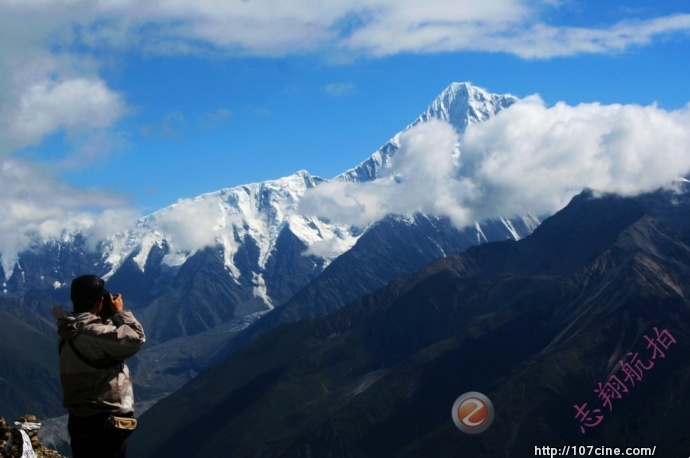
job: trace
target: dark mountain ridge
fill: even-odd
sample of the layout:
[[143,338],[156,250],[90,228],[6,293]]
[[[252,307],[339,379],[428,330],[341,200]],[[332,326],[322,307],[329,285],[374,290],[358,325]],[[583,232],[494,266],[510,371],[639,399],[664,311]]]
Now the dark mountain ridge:
[[[402,275],[416,271],[433,260],[459,252],[480,243],[474,228],[456,229],[448,218],[432,217],[417,213],[411,218],[389,216],[373,225],[358,241],[353,248],[336,259],[316,278],[294,294],[286,303],[265,315],[252,326],[233,337],[213,355],[213,361],[218,361],[236,349],[275,327],[283,324],[326,315],[347,303],[378,289]],[[485,221],[483,232],[490,240],[500,239],[506,228],[501,221]],[[533,229],[517,217],[512,223],[519,234],[529,234]]]
[[[531,456],[538,445],[658,446],[663,456],[680,456],[690,450],[690,440],[679,425],[686,424],[690,397],[687,388],[690,375],[690,280],[690,197],[661,192],[634,198],[581,194],[524,240],[488,243],[437,261],[324,317],[278,327],[247,345],[142,416],[142,433],[133,438],[133,447],[144,456],[170,456],[173,450],[192,456],[433,456],[514,457]],[[455,398],[466,391],[480,391],[491,398],[497,411],[495,423],[485,432],[475,437],[458,432],[449,415]],[[622,381],[631,361],[645,368],[639,379],[625,378],[627,393],[605,397],[600,388],[618,377]],[[204,437],[203,446],[181,450],[178,436]],[[670,335],[663,359],[648,342],[661,342],[659,335]],[[590,426],[597,417],[578,415],[577,407],[603,415],[597,426]]]

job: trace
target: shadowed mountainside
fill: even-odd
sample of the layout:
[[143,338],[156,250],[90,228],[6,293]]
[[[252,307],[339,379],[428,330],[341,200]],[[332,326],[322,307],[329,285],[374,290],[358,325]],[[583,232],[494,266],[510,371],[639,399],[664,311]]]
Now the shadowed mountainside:
[[[690,399],[687,388],[690,377],[690,301],[690,200],[687,195],[651,194],[637,198],[603,197],[583,193],[524,240],[489,243],[438,261],[340,309],[330,315],[277,328],[244,347],[147,412],[141,419],[141,432],[133,437],[132,448],[143,456],[169,456],[173,452],[187,456],[324,456],[333,457],[426,456],[521,457],[534,453],[534,447],[587,444],[617,447],[656,446],[663,456],[677,456],[690,450],[690,441],[684,431]],[[476,436],[462,434],[453,425],[449,411],[455,399],[466,391],[481,391],[493,400],[497,418],[489,430]],[[203,446],[180,444],[179,437],[204,437]],[[625,385],[612,392],[614,376]]]

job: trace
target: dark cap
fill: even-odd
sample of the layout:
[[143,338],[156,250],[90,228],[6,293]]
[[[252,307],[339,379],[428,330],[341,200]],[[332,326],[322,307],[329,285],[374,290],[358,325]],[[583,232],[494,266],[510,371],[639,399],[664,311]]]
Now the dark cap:
[[71,298],[73,305],[74,312],[84,312],[89,311],[96,301],[102,297],[105,291],[104,287],[105,283],[102,279],[94,275],[83,275],[76,278],[72,281],[70,298]]

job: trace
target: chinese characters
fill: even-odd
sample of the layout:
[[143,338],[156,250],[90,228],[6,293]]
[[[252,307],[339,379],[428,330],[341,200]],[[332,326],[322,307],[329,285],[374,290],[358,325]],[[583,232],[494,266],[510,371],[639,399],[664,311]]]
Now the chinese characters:
[[602,404],[596,408],[590,408],[587,403],[573,405],[575,412],[574,419],[578,420],[581,433],[585,434],[587,430],[597,426],[603,421],[605,413],[612,413],[615,402],[622,398],[638,384],[642,382],[646,373],[654,368],[655,360],[666,357],[666,353],[671,345],[675,344],[676,340],[666,328],[660,331],[656,325],[650,335],[643,335],[644,339],[647,343],[645,356],[651,354],[648,360],[643,359],[639,352],[635,353],[629,352],[626,359],[619,361],[620,369],[604,382],[598,382],[594,392]]

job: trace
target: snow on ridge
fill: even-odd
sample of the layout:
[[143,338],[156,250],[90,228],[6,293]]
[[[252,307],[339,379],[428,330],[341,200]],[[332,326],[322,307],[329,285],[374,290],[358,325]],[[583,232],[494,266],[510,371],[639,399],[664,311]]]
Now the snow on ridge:
[[522,214],[519,216],[523,223],[531,233],[532,232],[541,224],[541,221],[535,216],[531,214]]
[[[334,225],[319,219],[299,214],[298,203],[307,190],[327,180],[310,175],[305,169],[287,177],[223,189],[188,199],[181,199],[176,203],[141,219],[136,229],[111,242],[112,249],[105,259],[113,265],[113,271],[129,256],[138,250],[134,260],[142,271],[152,247],[166,244],[169,251],[162,261],[170,265],[180,265],[201,246],[220,245],[223,249],[225,266],[236,280],[242,274],[234,262],[235,255],[247,237],[253,239],[259,249],[258,266],[263,270],[282,230],[287,227],[309,247],[304,255],[315,255],[329,262],[352,247],[362,233],[354,228]],[[517,101],[514,96],[492,94],[469,83],[451,83],[419,117],[358,166],[337,176],[333,180],[368,181],[375,179],[386,166],[399,147],[401,134],[412,127],[435,118],[450,122],[461,134],[470,123],[483,121]],[[524,221],[528,227],[534,225],[534,221]]]
[[269,310],[273,310],[275,307],[272,301],[267,292],[267,286],[264,278],[261,273],[252,272],[253,277],[252,280],[254,284],[253,292],[254,296],[262,299],[267,306],[268,306]]
[[480,244],[489,241],[485,234],[484,233],[479,222],[475,222],[475,227],[477,238],[477,244]]
[[484,89],[473,85],[467,82],[460,83],[456,82],[449,85],[428,107],[417,119],[396,135],[368,158],[355,167],[335,177],[334,180],[359,182],[373,180],[379,176],[379,171],[387,166],[391,158],[400,147],[400,137],[404,132],[421,123],[427,122],[432,119],[439,119],[450,123],[459,133],[463,133],[469,124],[483,121],[489,118],[518,101],[518,98],[511,95],[502,95],[490,93]]
[[[144,271],[152,251],[157,248],[163,252],[162,262],[169,266],[180,266],[200,249],[215,245],[222,248],[226,270],[236,282],[243,274],[255,285],[254,294],[272,308],[271,298],[267,294],[263,271],[276,246],[279,235],[286,227],[308,247],[303,255],[319,257],[327,265],[354,245],[363,232],[361,228],[333,224],[325,220],[300,214],[298,205],[307,190],[327,181],[301,170],[291,175],[278,179],[226,188],[191,198],[181,199],[176,203],[139,219],[134,227],[102,241],[103,262],[111,267],[104,277],[109,278],[130,258],[140,270]],[[463,133],[468,124],[485,120],[518,100],[514,96],[493,94],[467,83],[453,83],[413,122],[387,142],[383,147],[357,166],[333,178],[342,181],[370,181],[377,178],[400,146],[400,136],[413,126],[434,119],[441,119],[451,123],[459,133]],[[258,268],[251,272],[242,271],[235,261],[235,256],[248,238],[258,246],[258,258],[252,261]],[[523,220],[527,227],[536,226],[539,222]],[[484,235],[477,223],[478,240]],[[509,222],[505,226],[511,230]]]
[[514,227],[512,223],[509,219],[505,218],[500,218],[501,221],[505,227],[509,232],[515,241],[519,241],[521,237]]
[[[337,226],[299,214],[298,203],[307,190],[326,180],[311,175],[304,169],[292,175],[278,179],[226,188],[189,199],[180,199],[177,203],[153,213],[139,221],[136,228],[125,234],[121,234],[110,241],[106,261],[113,265],[110,275],[132,254],[136,253],[133,260],[143,272],[152,247],[167,245],[169,251],[162,260],[165,264],[175,266],[181,265],[201,247],[214,245],[222,247],[225,266],[233,278],[237,279],[243,274],[234,261],[234,256],[248,237],[254,240],[260,252],[256,261],[260,269],[264,268],[283,229],[289,226],[291,231],[310,248],[306,254],[318,255],[327,261],[341,254],[352,246],[357,239],[350,228]],[[255,294],[271,306],[270,299],[266,295],[260,272],[252,272],[253,279],[256,284]]]

